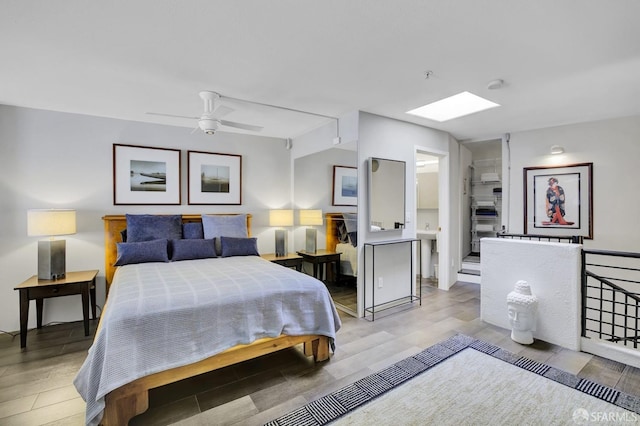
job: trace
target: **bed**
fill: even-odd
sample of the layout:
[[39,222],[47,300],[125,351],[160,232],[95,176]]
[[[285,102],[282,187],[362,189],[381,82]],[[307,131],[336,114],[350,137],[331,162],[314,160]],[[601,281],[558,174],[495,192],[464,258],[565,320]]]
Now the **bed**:
[[[86,424],[121,425],[148,409],[148,390],[276,351],[302,344],[304,353],[319,362],[329,359],[329,351],[341,322],[326,287],[314,278],[259,258],[255,238],[250,238],[250,215],[124,215],[105,217],[105,265],[108,296],[92,346],[73,384],[87,403]],[[181,237],[186,237],[187,229],[204,228],[204,237],[144,240],[147,236],[132,232],[134,216],[165,221],[170,218],[175,232],[176,221],[180,221]],[[242,221],[245,225],[244,236],[235,235],[233,228],[213,227],[217,235],[214,241],[206,231],[211,221],[228,221],[236,226]],[[163,240],[169,261],[156,259]],[[207,247],[190,251],[184,248]],[[126,235],[127,243],[119,243]],[[216,257],[208,255],[212,249]]]
[[353,213],[325,213],[326,233],[326,249],[332,251],[341,252],[339,277],[356,279],[358,270],[357,263],[358,254],[357,247],[357,214]]

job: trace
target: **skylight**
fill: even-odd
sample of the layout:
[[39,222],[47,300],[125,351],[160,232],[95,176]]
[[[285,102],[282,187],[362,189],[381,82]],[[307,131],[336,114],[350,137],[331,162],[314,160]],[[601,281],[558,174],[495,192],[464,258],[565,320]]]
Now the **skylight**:
[[434,102],[406,112],[409,114],[414,115],[432,120],[442,122],[496,107],[501,105],[480,97],[469,92],[465,91],[447,98]]

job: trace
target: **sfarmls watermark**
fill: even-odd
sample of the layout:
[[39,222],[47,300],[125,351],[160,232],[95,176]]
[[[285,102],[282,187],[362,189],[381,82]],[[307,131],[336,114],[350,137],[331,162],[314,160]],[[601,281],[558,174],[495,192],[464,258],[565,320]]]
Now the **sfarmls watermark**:
[[625,423],[638,422],[640,419],[640,415],[632,412],[622,411],[614,411],[610,412],[596,411],[591,412],[583,408],[575,409],[572,417],[575,424],[582,425],[597,422],[614,422]]

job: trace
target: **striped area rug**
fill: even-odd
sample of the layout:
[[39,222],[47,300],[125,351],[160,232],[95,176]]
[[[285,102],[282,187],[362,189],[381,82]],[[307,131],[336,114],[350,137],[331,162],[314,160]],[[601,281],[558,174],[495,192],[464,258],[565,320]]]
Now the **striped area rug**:
[[436,424],[441,425],[526,424],[531,425],[570,424],[640,424],[640,396],[630,395],[504,350],[494,345],[463,335],[456,335],[398,363],[310,403],[266,424],[272,426],[343,424],[354,425],[389,424]]

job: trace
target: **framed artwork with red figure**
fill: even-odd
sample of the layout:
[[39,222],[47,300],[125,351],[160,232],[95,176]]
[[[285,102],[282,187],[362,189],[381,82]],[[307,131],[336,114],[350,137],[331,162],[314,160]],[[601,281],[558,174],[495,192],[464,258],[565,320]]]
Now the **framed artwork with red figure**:
[[553,236],[581,236],[588,239],[593,238],[593,179],[592,175],[593,163],[582,163],[560,166],[524,167],[524,233],[529,234]]

